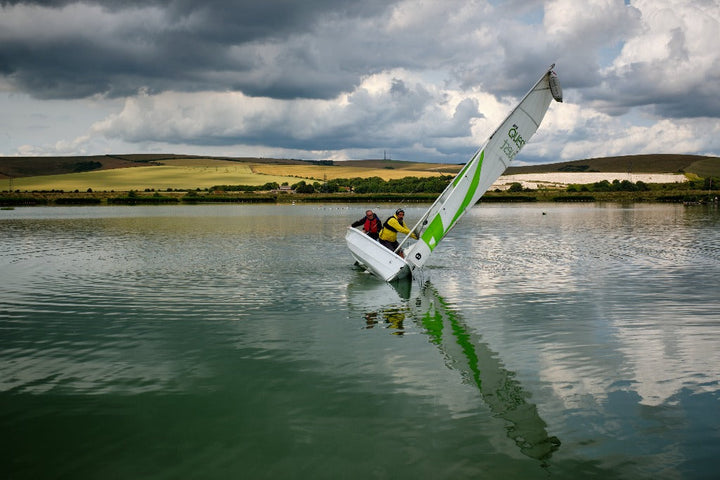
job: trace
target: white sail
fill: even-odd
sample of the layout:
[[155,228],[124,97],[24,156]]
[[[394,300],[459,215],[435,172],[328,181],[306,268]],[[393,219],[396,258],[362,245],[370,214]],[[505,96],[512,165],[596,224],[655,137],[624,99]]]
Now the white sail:
[[[459,173],[412,229],[420,239],[408,248],[404,259],[394,254],[391,263],[384,253],[376,259],[378,249],[348,231],[346,239],[354,257],[369,270],[387,281],[400,277],[424,265],[431,253],[467,210],[473,206],[487,190],[502,174],[539,127],[552,99],[562,102],[562,91],[552,65],[542,76]],[[403,247],[410,237],[405,237],[399,248]]]

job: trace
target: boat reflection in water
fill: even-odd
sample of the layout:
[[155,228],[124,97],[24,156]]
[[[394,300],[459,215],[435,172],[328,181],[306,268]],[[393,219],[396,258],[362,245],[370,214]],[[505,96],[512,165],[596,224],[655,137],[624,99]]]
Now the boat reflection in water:
[[[507,433],[525,456],[543,461],[549,460],[553,452],[559,448],[561,442],[557,437],[548,435],[545,422],[539,416],[536,405],[528,402],[529,395],[515,378],[515,373],[506,369],[496,354],[482,340],[481,336],[471,330],[463,321],[459,313],[440,296],[429,280],[419,286],[408,280],[400,283],[376,284],[376,288],[365,289],[364,294],[371,296],[375,302],[365,301],[363,305],[384,305],[363,312],[367,328],[382,327],[389,329],[392,334],[403,335],[410,322],[419,327],[439,349],[445,357],[448,368],[459,371],[467,382],[477,387],[483,400],[495,416],[508,422]],[[416,290],[417,294],[411,295],[411,290]]]

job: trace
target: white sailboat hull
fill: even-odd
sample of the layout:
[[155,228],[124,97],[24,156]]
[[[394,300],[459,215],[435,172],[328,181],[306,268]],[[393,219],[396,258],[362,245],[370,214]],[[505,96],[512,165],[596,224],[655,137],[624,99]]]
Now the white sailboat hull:
[[371,238],[360,230],[348,227],[346,235],[346,243],[352,255],[357,261],[371,273],[387,282],[407,277],[411,272],[410,267],[403,258],[383,246],[377,241]]

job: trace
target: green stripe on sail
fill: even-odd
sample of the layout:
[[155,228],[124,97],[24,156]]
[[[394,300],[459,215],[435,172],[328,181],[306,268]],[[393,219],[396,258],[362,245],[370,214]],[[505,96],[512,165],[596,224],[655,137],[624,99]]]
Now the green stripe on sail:
[[[466,163],[466,164],[456,176],[454,180],[453,181],[453,187],[456,187],[459,182],[462,178],[468,168],[470,168],[473,163],[475,159],[475,157],[473,157],[470,161]],[[484,153],[484,150],[479,153],[482,154]]]
[[469,187],[464,198],[462,203],[456,212],[450,224],[451,227],[462,214],[469,205],[476,191],[478,186],[484,158],[484,149],[480,154],[478,162],[478,166],[472,179]]
[[444,228],[443,228],[441,215],[438,213],[431,222],[423,233],[421,237],[423,241],[427,244],[431,251],[433,251],[437,244],[444,235]]
[[[421,237],[423,241],[427,244],[432,252],[440,240],[444,237],[446,230],[443,225],[441,214],[438,212],[423,233]],[[472,179],[462,203],[448,226],[448,230],[454,224],[470,203],[479,183],[480,174],[484,157],[484,149],[480,154],[478,162],[478,166]],[[455,178],[462,178],[460,174]],[[470,161],[468,165],[473,164]]]

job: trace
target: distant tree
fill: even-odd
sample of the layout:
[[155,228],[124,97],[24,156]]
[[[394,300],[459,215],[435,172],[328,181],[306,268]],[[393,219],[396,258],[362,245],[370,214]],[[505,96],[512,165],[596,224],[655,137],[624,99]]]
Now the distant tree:
[[315,189],[312,185],[308,184],[303,180],[291,186],[291,188],[297,193],[301,193],[305,194],[310,193],[314,193]]
[[305,194],[314,193],[315,191],[315,187],[314,189],[313,185],[307,184],[303,184],[305,185],[300,185],[295,189],[296,193],[300,193]]
[[348,183],[343,179],[334,179],[326,182],[322,185],[319,191],[323,193],[334,193],[340,191],[341,186],[348,188]]
[[75,172],[83,172],[98,169],[102,167],[102,163],[95,161],[84,161],[75,163],[75,168],[72,170]]
[[720,178],[716,177],[708,177],[703,180],[703,184],[702,188],[706,190],[716,190],[720,189]]
[[603,181],[593,183],[592,185],[592,189],[593,191],[602,192],[607,192],[612,191],[612,187],[611,183],[607,180],[601,180]]

